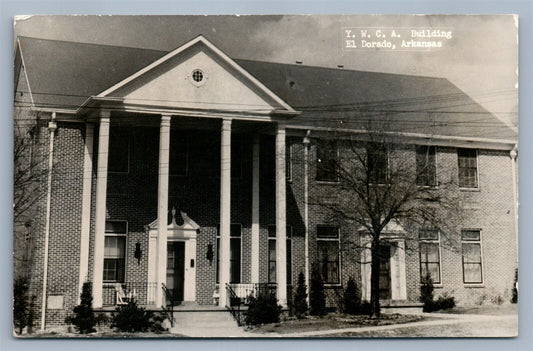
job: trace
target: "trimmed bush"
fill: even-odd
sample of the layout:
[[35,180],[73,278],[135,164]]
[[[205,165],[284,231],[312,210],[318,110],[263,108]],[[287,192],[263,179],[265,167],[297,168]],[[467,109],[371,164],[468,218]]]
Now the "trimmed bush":
[[446,294],[444,294],[435,301],[434,298],[434,288],[432,280],[428,272],[428,275],[422,279],[421,292],[420,301],[424,303],[423,312],[434,312],[440,310],[446,309],[450,309],[455,307],[455,300],[453,296],[449,296]]
[[346,289],[344,290],[343,299],[343,312],[347,314],[355,315],[356,314],[360,314],[361,302],[357,290],[356,284],[354,280],[350,277],[348,281]]
[[19,277],[14,281],[13,292],[14,299],[13,304],[13,320],[15,332],[20,336],[23,332],[24,328],[30,325],[30,315],[31,315],[29,298],[28,295],[29,286],[28,285],[28,281],[26,277]]
[[431,277],[432,276],[428,273],[425,277],[423,277],[421,281],[421,285],[420,302],[424,303],[424,312],[426,312],[426,305],[428,305],[428,307],[433,302],[434,298],[434,288],[433,283]]
[[245,323],[248,325],[256,325],[272,323],[276,323],[280,321],[280,317],[282,306],[277,304],[277,300],[274,294],[270,293],[262,293],[257,298],[251,295],[248,299],[249,302],[248,309],[245,313]]
[[93,298],[92,295],[92,288],[91,283],[85,282],[82,287],[81,300],[81,304],[73,308],[74,316],[70,318],[68,318],[68,322],[74,325],[78,332],[82,334],[86,334],[95,332],[94,326],[96,325],[96,319],[93,312],[92,303]]
[[293,303],[293,307],[292,305],[294,315],[299,319],[302,319],[306,314],[308,310],[307,297],[306,287],[305,282],[305,278],[303,272],[299,272],[297,286],[294,296]]
[[138,332],[145,332],[149,331],[154,332],[161,332],[165,330],[162,326],[164,319],[161,315],[157,315],[150,311],[147,311],[143,308],[137,305],[136,301],[132,300],[126,305],[121,305],[116,308],[116,313],[113,313],[111,327],[122,332],[129,332],[133,333]]
[[317,316],[322,316],[326,314],[324,288],[322,278],[319,272],[317,264],[315,264],[312,269],[310,293],[310,314]]

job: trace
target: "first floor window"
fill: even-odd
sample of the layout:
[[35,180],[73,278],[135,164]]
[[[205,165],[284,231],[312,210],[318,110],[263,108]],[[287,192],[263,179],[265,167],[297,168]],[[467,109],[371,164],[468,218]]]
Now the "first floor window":
[[104,261],[103,282],[124,282],[125,276],[125,259],[126,245],[127,223],[126,221],[106,221],[104,249]]
[[[241,224],[231,224],[230,227],[230,283],[241,283]],[[219,228],[218,226],[217,243],[217,254],[216,277],[216,283],[219,283],[220,255],[220,235]]]
[[441,284],[439,241],[439,231],[436,229],[419,229],[420,249],[420,269],[421,279],[424,279],[427,275],[429,273],[433,283],[437,284]]
[[339,247],[340,243],[339,238],[339,228],[336,226],[317,226],[317,257],[319,272],[323,278],[324,282],[328,284],[337,284],[340,282],[339,275]]
[[[269,225],[268,228],[268,283],[276,283],[276,225]],[[292,227],[287,225],[286,230],[286,266],[287,284],[292,284],[292,239]]]
[[463,268],[463,279],[464,283],[483,283],[482,274],[482,265],[481,242],[481,235],[480,230],[462,230],[462,246]]

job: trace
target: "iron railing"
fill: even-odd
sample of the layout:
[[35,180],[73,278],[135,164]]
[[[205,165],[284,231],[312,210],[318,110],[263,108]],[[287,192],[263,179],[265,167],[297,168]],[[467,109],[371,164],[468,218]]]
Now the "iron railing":
[[155,300],[157,285],[157,283],[145,282],[125,282],[121,283],[104,283],[103,288],[103,306],[114,306],[126,303],[131,300],[135,300],[140,305],[155,305]]
[[241,306],[244,298],[239,297],[231,285],[235,286],[237,284],[226,284],[226,298],[227,296],[226,306],[227,307],[239,326],[243,325],[242,324],[242,317]]
[[165,301],[161,307],[161,308],[163,312],[169,320],[172,328],[174,325],[174,316],[173,318],[174,310],[174,306],[178,305],[182,302],[180,301],[176,301],[173,292],[169,289],[167,287],[163,282],[162,285],[162,289],[166,298],[166,303]]

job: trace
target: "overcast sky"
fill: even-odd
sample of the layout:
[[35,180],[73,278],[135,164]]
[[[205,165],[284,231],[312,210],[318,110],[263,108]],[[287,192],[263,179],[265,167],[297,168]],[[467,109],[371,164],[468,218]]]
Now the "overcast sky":
[[[443,77],[448,79],[501,119],[513,125],[518,125],[518,94],[517,71],[518,63],[517,24],[514,16],[411,16],[405,15],[381,16],[361,15],[339,16],[312,16],[44,16],[36,16],[17,21],[15,28],[15,36],[20,36],[146,48],[170,51],[198,35],[202,34],[231,57],[285,63],[300,61],[305,65],[332,67],[342,65],[347,69]],[[342,50],[343,27],[379,27],[408,28],[413,27],[446,28],[453,32],[453,39],[446,41],[444,49],[428,51],[382,51]]]

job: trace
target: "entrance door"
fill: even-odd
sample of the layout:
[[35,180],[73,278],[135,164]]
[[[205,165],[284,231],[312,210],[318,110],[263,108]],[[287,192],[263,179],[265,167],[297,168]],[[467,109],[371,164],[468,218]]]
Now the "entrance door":
[[185,257],[185,242],[168,242],[167,247],[167,275],[166,284],[171,294],[174,301],[183,301],[184,293],[184,279]]
[[391,249],[390,245],[380,245],[379,249],[380,253],[380,263],[379,286],[379,295],[380,299],[391,299],[391,272],[390,265]]

